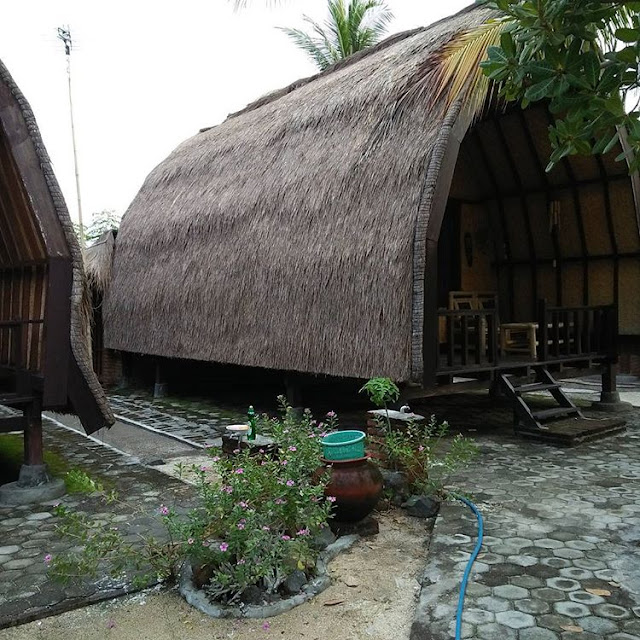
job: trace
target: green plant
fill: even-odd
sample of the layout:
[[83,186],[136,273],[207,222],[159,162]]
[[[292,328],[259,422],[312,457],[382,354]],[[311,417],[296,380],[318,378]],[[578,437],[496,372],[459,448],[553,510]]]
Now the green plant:
[[399,399],[400,393],[399,388],[391,379],[383,377],[373,377],[360,389],[360,393],[366,393],[373,404],[385,410],[388,431],[391,427],[388,412],[388,404],[395,402]]
[[[257,585],[273,594],[295,568],[313,573],[318,552],[313,540],[328,521],[332,501],[323,497],[328,477],[317,473],[321,448],[320,439],[324,425],[316,423],[307,410],[300,419],[281,398],[281,418],[260,417],[259,433],[270,433],[277,446],[277,455],[261,450],[254,456],[249,450],[237,451],[233,457],[222,457],[218,451],[211,449],[211,464],[192,468],[196,478],[196,505],[190,509],[160,505],[154,515],[165,525],[166,535],[161,539],[145,534],[132,542],[126,530],[116,523],[97,523],[60,505],[56,512],[62,519],[59,531],[76,539],[81,549],[80,553],[50,558],[52,573],[60,578],[68,579],[84,575],[96,575],[107,567],[110,575],[119,576],[128,568],[141,573],[140,580],[152,577],[171,578],[180,562],[189,561],[203,581],[205,590],[216,600],[232,603],[250,586]],[[90,491],[101,488],[89,479],[77,477],[73,480],[79,488]],[[102,499],[111,505],[119,501],[117,494],[103,492]]]
[[452,472],[466,465],[477,453],[477,447],[474,440],[458,435],[448,439],[449,426],[446,421],[439,423],[434,415],[428,422],[410,422],[405,430],[390,430],[385,434],[383,442],[383,452],[389,464],[395,469],[406,473],[412,493],[435,494],[442,498],[446,496],[445,483]]
[[312,27],[313,36],[299,29],[281,28],[314,62],[321,71],[336,62],[377,43],[386,32],[393,15],[382,0],[342,0],[328,0],[329,17],[322,26],[305,15],[304,20]]

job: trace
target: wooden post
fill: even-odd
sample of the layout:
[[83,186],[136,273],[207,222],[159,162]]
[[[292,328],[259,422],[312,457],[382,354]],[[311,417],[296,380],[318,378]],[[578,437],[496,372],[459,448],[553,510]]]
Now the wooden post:
[[25,407],[23,411],[24,429],[24,463],[31,466],[44,464],[43,453],[43,443],[42,420],[42,402],[39,396],[35,395],[33,401]]
[[548,335],[547,312],[547,304],[546,299],[540,299],[538,302],[538,316],[539,338],[539,346],[538,359],[543,362],[548,361]]

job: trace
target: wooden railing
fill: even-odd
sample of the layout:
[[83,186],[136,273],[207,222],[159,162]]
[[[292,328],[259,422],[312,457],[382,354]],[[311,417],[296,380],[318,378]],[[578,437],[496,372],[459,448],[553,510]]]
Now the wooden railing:
[[439,322],[444,324],[445,342],[440,346],[444,351],[439,353],[440,360],[439,369],[444,365],[448,368],[494,366],[498,360],[498,321],[496,309],[476,310],[450,310],[438,309]]
[[544,361],[553,359],[594,355],[609,355],[613,357],[617,353],[618,330],[617,308],[613,305],[569,307],[550,307],[542,299],[538,306],[538,358]]

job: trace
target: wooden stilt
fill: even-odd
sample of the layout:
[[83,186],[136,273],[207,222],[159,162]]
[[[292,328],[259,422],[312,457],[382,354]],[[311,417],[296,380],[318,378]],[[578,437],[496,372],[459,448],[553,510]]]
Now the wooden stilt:
[[23,413],[24,429],[24,461],[26,465],[44,465],[43,452],[42,411],[42,405],[41,398],[35,394],[33,401],[24,407]]

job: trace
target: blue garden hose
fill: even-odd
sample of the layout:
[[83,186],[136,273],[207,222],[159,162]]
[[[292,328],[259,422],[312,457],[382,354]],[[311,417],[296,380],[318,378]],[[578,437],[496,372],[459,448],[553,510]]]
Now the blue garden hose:
[[481,549],[483,541],[483,519],[482,515],[475,504],[469,500],[457,494],[452,494],[453,497],[467,505],[475,515],[478,523],[477,543],[470,557],[464,572],[460,588],[456,619],[455,636],[455,640],[460,640],[461,636],[462,617],[464,604],[465,593],[471,569]]

